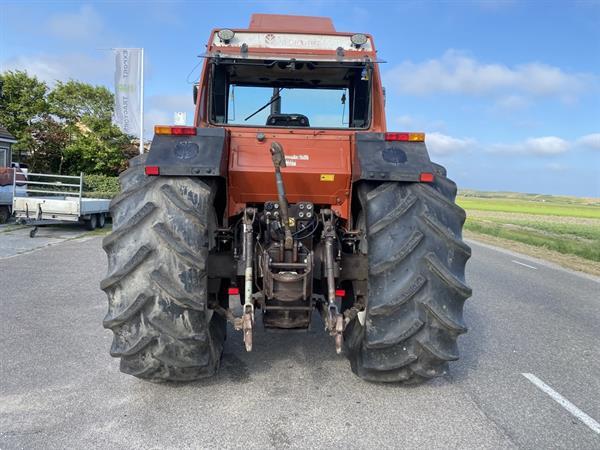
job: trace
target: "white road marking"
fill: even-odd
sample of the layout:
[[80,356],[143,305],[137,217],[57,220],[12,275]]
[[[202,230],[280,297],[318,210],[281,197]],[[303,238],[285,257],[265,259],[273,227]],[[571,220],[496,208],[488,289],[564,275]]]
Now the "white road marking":
[[572,403],[550,387],[537,377],[535,375],[528,373],[522,373],[522,375],[544,392],[547,394],[569,412],[596,433],[600,435],[600,424],[578,408]]
[[533,266],[514,260],[511,260],[511,262],[512,262],[519,265],[527,267],[532,269],[537,270],[537,268]]

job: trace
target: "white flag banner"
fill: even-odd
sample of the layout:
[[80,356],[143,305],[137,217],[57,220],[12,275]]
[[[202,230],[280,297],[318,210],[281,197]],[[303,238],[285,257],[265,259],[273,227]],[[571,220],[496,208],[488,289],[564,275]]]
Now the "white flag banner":
[[141,119],[140,114],[142,98],[142,78],[143,50],[135,48],[122,48],[120,49],[115,49],[115,61],[116,65],[115,76],[115,108],[114,123],[125,133],[131,135],[140,135]]

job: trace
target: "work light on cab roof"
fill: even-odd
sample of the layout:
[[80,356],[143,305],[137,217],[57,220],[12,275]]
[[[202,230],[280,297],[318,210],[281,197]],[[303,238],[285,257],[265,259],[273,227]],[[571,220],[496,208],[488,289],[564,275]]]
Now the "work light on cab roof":
[[226,44],[230,44],[228,43],[234,38],[235,34],[236,33],[232,30],[228,29],[223,29],[218,31],[217,35],[222,42]]
[[357,48],[359,48],[368,42],[368,38],[365,34],[359,33],[351,36],[351,41],[353,45]]

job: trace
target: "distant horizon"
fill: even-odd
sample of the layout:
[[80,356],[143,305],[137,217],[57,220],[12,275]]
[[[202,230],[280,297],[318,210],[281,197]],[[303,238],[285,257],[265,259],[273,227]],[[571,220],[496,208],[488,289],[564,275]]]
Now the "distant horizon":
[[538,192],[525,192],[502,190],[490,190],[478,189],[466,187],[458,187],[458,195],[466,191],[472,191],[477,193],[496,194],[515,194],[531,196],[539,196],[562,197],[569,197],[573,198],[582,199],[596,200],[600,203],[600,197],[588,196],[582,196],[566,194],[550,194]]

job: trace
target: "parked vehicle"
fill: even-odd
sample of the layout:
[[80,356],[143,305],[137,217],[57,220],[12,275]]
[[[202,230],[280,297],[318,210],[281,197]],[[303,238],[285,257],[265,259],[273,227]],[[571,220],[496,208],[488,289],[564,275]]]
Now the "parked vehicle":
[[[39,226],[57,224],[65,224],[80,223],[90,230],[104,227],[109,211],[110,199],[87,198],[83,196],[83,172],[78,176],[72,176],[36,173],[29,172],[24,196],[13,195],[13,211],[18,223],[28,225],[33,227],[30,233],[30,237],[34,238]],[[13,193],[17,193],[17,182],[13,181]]]

